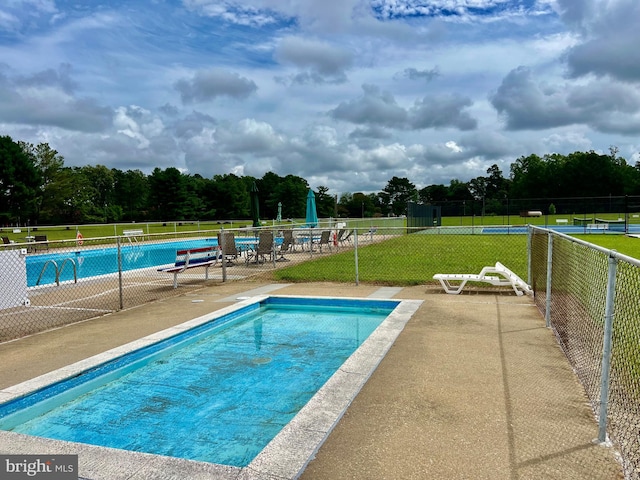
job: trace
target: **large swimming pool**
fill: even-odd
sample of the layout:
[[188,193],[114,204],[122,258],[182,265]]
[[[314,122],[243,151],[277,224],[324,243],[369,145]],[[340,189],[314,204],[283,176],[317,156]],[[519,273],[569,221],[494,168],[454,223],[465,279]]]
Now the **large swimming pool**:
[[121,355],[0,405],[0,429],[35,436],[240,467],[246,467],[296,415],[401,302],[392,300],[333,299],[289,297],[268,297],[242,306],[221,316],[202,317],[191,322],[189,329]]
[[[54,283],[56,279],[56,269],[52,262],[61,270],[59,282],[72,281],[74,277],[73,266],[70,261],[75,265],[77,278],[89,278],[118,272],[118,251],[116,247],[81,249],[62,252],[53,252],[26,256],[27,280],[27,286],[45,285]],[[126,271],[160,266],[175,263],[176,251],[182,249],[209,246],[217,246],[217,238],[205,238],[196,240],[188,240],[149,244],[126,244],[121,247],[121,254],[122,270]],[[236,238],[237,243],[249,240],[244,238]]]

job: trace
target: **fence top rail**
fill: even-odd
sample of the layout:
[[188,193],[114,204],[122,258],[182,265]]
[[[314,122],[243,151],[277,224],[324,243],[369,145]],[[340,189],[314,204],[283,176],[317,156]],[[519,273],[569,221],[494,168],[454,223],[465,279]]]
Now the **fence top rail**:
[[625,262],[635,266],[640,267],[640,260],[620,253],[615,250],[608,249],[591,243],[554,230],[536,226],[530,225],[529,226],[530,231],[536,231],[539,233],[546,233],[584,246],[600,252],[608,256]]

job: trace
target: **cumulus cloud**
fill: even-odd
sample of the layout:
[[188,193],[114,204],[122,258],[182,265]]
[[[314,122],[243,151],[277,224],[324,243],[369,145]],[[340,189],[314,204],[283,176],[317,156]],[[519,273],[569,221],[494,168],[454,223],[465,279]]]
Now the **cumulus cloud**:
[[392,134],[386,129],[376,125],[372,125],[364,128],[356,128],[349,134],[349,138],[354,139],[360,139],[364,138],[369,139],[387,139],[392,138]]
[[435,97],[425,97],[421,100],[417,100],[411,108],[406,109],[398,105],[392,94],[372,85],[363,85],[364,95],[357,99],[343,102],[329,112],[333,118],[348,121],[352,123],[373,126],[393,128],[404,130],[420,130],[430,128],[444,128],[451,127],[463,130],[470,130],[476,128],[477,122],[464,109],[473,104],[469,98],[451,94],[446,94]]
[[429,128],[440,128],[453,127],[462,130],[471,130],[477,128],[477,122],[468,112],[462,111],[467,107],[471,106],[473,102],[469,98],[454,94],[445,94],[434,97],[426,97],[421,100],[415,102],[415,104],[409,111],[409,123],[411,128],[419,130]]
[[329,112],[332,117],[339,120],[343,120],[357,124],[374,125],[395,128],[400,128],[407,123],[407,113],[405,109],[398,105],[395,99],[391,93],[383,91],[378,87],[373,85],[363,85],[364,95],[360,98],[340,103],[337,107]]
[[463,134],[458,141],[459,148],[468,157],[480,157],[489,161],[506,158],[513,158],[522,153],[522,147],[507,136],[500,132],[483,130],[484,131],[476,131]]
[[211,116],[197,111],[193,111],[174,122],[171,129],[177,138],[189,138],[200,134],[203,130],[215,126],[218,122]]
[[71,74],[72,68],[70,64],[67,63],[60,65],[59,70],[49,69],[25,76],[16,76],[14,83],[23,87],[58,87],[68,94],[72,94],[77,87],[77,83],[71,78]]
[[221,69],[215,68],[213,69],[200,71],[196,72],[191,79],[181,79],[174,84],[175,89],[180,92],[181,97],[183,104],[188,104],[196,102],[205,102],[213,100],[217,97],[224,96],[240,99],[244,99],[253,93],[258,89],[257,85],[251,80],[241,76],[237,73]]
[[149,148],[154,140],[165,138],[165,127],[161,119],[142,107],[132,105],[128,107],[119,107],[116,109],[113,121],[113,125],[118,133],[137,141],[137,148],[140,150]]
[[296,83],[340,83],[346,81],[346,70],[351,66],[353,59],[350,52],[342,48],[335,47],[327,43],[298,37],[284,37],[277,45],[274,54],[277,61],[286,64],[290,64],[306,72],[291,78]]
[[637,26],[637,21],[640,16],[640,3],[635,0],[587,0],[578,2],[571,0],[559,0],[558,3],[562,17],[579,36],[578,42],[566,52],[566,60],[571,76],[576,77],[592,74],[599,76],[609,76],[620,80],[635,82],[640,81],[640,51],[637,47],[640,43],[640,30]]
[[243,153],[252,153],[255,155],[268,155],[282,145],[284,141],[283,137],[277,133],[271,125],[265,122],[256,121],[255,119],[244,119],[228,127],[218,127],[216,134],[216,138],[220,146],[224,151],[238,154]]
[[0,116],[6,123],[43,125],[88,132],[104,130],[110,123],[112,112],[110,108],[99,105],[95,99],[75,97],[71,94],[75,83],[69,78],[67,66],[62,66],[58,71],[48,70],[35,73],[29,76],[9,76],[0,72]]
[[170,166],[206,176],[229,173],[260,176],[267,171],[303,176],[312,185],[326,185],[337,191],[379,191],[391,176],[409,177],[417,186],[484,175],[493,162],[502,166],[521,155],[606,147],[616,143],[628,158],[638,151],[636,139],[640,130],[638,35],[634,23],[640,14],[637,0],[547,0],[520,2],[501,0],[370,0],[192,0],[101,5],[88,3],[81,9],[53,0],[10,0],[0,6],[0,57],[10,67],[0,66],[0,129],[18,139],[33,142],[46,141],[63,154],[69,165],[101,164],[123,169],[138,168],[146,172]]
[[603,132],[616,132],[624,134],[640,133],[638,122],[640,111],[640,92],[628,85],[612,82],[602,81],[585,84],[552,84],[535,81],[532,71],[525,67],[518,67],[507,75],[496,92],[490,99],[493,105],[506,119],[507,128],[511,130],[530,129],[545,129],[574,124],[584,124]]

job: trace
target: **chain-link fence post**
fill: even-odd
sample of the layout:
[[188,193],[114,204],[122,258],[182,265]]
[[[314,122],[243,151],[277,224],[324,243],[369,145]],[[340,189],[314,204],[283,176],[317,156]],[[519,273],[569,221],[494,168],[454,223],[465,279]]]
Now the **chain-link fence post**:
[[273,267],[275,270],[276,266],[276,231],[274,230],[273,229],[272,234],[271,255]]
[[604,328],[600,394],[599,413],[599,426],[598,441],[602,443],[606,441],[607,435],[606,431],[609,387],[609,382],[611,359],[612,327],[613,321],[617,266],[618,260],[611,254],[608,259],[608,272],[605,311],[605,324]]
[[354,228],[354,244],[355,266],[355,284],[359,286],[359,276],[358,255],[358,230]]
[[550,329],[551,323],[551,300],[552,275],[553,253],[553,235],[550,231],[547,235],[548,240],[547,253],[547,266],[546,289],[546,306],[545,319],[546,327]]
[[533,253],[532,249],[533,243],[533,230],[529,224],[527,234],[527,283],[532,286],[532,280],[533,276],[532,271],[532,259]]
[[123,276],[122,261],[121,242],[121,238],[117,236],[116,238],[117,248],[118,277],[119,281],[119,308],[121,311],[124,307],[123,298]]
[[226,270],[227,266],[225,242],[225,232],[224,227],[221,227],[219,236],[220,240],[220,245],[222,256],[222,281],[223,283],[227,281],[227,274]]

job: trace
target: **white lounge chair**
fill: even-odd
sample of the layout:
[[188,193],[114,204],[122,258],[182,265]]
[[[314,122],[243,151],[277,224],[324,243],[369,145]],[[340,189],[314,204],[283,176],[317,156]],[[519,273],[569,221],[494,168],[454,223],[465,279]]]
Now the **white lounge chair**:
[[476,282],[487,283],[496,286],[508,286],[512,288],[518,296],[532,293],[530,286],[516,274],[499,262],[492,266],[487,266],[482,269],[479,274],[437,274],[432,277],[439,281],[446,293],[451,294],[459,294],[468,282]]

